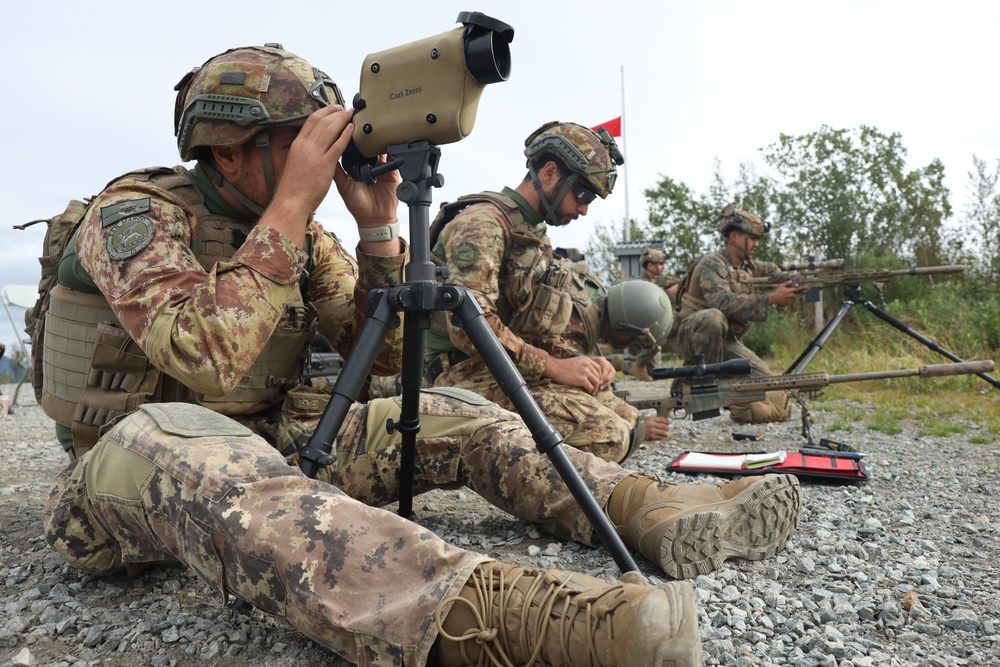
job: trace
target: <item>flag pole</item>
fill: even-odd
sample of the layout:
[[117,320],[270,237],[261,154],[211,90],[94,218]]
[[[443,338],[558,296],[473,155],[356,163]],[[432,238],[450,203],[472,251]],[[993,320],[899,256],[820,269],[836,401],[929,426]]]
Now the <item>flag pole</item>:
[[[628,166],[627,153],[628,143],[623,141],[623,155],[625,161],[622,170],[625,189],[625,211],[624,234],[624,241],[630,241],[629,191],[627,173]],[[621,135],[623,140],[625,136],[625,91],[624,64],[621,67],[621,91],[622,99],[621,106],[622,110],[621,119]]]

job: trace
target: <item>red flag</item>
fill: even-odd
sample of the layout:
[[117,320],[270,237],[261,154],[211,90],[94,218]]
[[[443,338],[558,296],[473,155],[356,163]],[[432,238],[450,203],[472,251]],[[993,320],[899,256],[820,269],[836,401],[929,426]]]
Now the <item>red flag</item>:
[[593,127],[590,129],[596,131],[603,127],[608,130],[608,131],[612,137],[621,137],[621,126],[622,116],[618,117]]

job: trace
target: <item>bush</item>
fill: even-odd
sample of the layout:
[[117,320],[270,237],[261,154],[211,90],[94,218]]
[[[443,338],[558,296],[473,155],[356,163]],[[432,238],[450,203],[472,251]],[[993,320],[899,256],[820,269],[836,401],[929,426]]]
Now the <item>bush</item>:
[[[921,283],[923,289],[909,288],[902,291],[909,297],[889,301],[883,310],[909,328],[960,358],[968,360],[1000,358],[1000,295],[985,286],[979,288],[970,281],[947,280],[929,288],[923,278],[905,278],[897,281]],[[945,363],[950,361],[911,336],[884,322],[861,306],[855,306],[827,340],[819,359],[807,369],[820,368],[834,372],[857,372],[883,369],[895,359],[909,365]],[[744,344],[760,356],[773,362],[772,371],[780,372],[804,351],[815,335],[811,314],[813,305],[801,301],[783,312],[771,308],[767,322],[755,324],[743,339]],[[835,290],[827,289],[824,295],[827,322],[840,306]]]

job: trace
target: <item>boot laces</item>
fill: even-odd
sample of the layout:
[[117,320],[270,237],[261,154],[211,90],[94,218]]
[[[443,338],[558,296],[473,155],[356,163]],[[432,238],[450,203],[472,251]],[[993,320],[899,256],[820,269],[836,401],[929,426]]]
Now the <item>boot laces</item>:
[[[523,664],[527,667],[543,664],[541,654],[548,632],[557,632],[562,663],[566,663],[571,653],[572,632],[577,621],[581,616],[586,644],[586,667],[596,667],[602,664],[595,641],[600,620],[589,601],[584,608],[569,603],[569,594],[562,594],[572,578],[571,574],[560,581],[547,583],[543,574],[528,575],[521,569],[510,581],[506,581],[503,568],[488,568],[485,573],[478,569],[469,582],[474,585],[478,604],[474,604],[461,596],[448,597],[437,609],[435,619],[439,634],[446,639],[460,644],[463,656],[470,665],[501,667],[516,667],[511,657],[517,651],[510,644],[507,632],[497,629],[505,627],[504,621],[517,582],[525,576],[533,576],[533,580],[525,592],[519,627],[512,635],[522,639],[522,646],[534,644],[531,654]],[[466,605],[475,617],[478,627],[470,628],[461,635],[453,636],[444,631],[441,613],[449,602]],[[481,648],[478,663],[472,663],[465,650],[465,642],[472,640]],[[607,636],[612,642],[615,634],[610,612],[605,619]],[[553,609],[562,597],[567,599],[557,617],[553,618]],[[610,585],[605,593],[617,593],[623,586]],[[490,600],[493,595],[497,596],[498,604],[491,604]],[[582,654],[574,651],[575,665]],[[530,613],[531,607],[536,607],[537,613]]]

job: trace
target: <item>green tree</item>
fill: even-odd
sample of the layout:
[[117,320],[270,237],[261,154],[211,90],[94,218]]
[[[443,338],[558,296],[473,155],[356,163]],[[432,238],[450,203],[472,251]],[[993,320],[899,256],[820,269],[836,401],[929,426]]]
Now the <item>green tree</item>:
[[997,186],[1000,179],[1000,160],[996,161],[995,170],[991,171],[986,161],[973,156],[973,171],[969,173],[969,195],[966,213],[971,239],[967,234],[964,239],[973,245],[968,254],[978,270],[994,286],[1000,278],[1000,196],[997,192]]
[[825,125],[817,132],[800,136],[780,135],[779,141],[763,149],[763,159],[776,173],[772,201],[778,225],[790,231],[786,241],[789,251],[805,255],[818,247],[827,258],[839,257],[852,260],[862,255],[894,255],[911,259],[937,261],[943,254],[940,224],[951,213],[947,190],[943,185],[943,167],[937,159],[924,168],[909,172],[905,168],[906,150],[898,133],[886,135],[874,128],[863,125],[856,129],[833,129]]
[[652,238],[662,241],[671,266],[676,270],[683,270],[692,259],[715,247],[715,235],[714,222],[721,207],[698,196],[685,184],[668,177],[661,175],[661,180],[655,187],[644,191],[649,212],[647,226],[642,230],[647,234],[637,238]]
[[[596,221],[593,225],[584,250],[586,260],[592,271],[608,285],[613,284],[623,279],[620,262],[615,252],[616,246],[621,240],[622,228],[615,222]],[[630,238],[643,238],[635,235],[639,231],[636,223],[633,219],[630,223]]]

